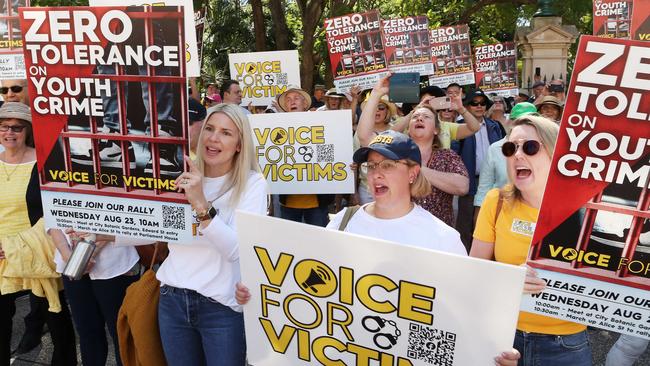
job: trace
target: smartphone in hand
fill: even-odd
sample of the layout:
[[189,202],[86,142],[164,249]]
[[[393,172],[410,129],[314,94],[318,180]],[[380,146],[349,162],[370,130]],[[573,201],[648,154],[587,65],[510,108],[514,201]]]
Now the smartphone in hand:
[[420,97],[419,95],[420,87],[419,83],[420,79],[420,73],[394,73],[390,79],[390,88],[389,97],[390,101],[400,103],[418,103]]
[[449,97],[439,97],[430,100],[430,105],[436,110],[443,110],[450,109],[451,107],[451,98]]

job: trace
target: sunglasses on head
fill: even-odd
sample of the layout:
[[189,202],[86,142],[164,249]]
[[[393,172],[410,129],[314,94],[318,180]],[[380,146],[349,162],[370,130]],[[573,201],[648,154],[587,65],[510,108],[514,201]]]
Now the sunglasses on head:
[[528,140],[520,144],[516,144],[512,142],[505,142],[502,146],[502,152],[505,157],[509,157],[514,155],[519,147],[521,145],[523,153],[529,156],[534,156],[539,152],[541,145],[539,141],[532,140]]
[[13,93],[19,93],[23,90],[23,86],[17,85],[12,85],[14,86],[6,87],[0,87],[0,94],[7,94],[10,89]]
[[21,125],[8,126],[6,125],[1,125],[0,127],[0,131],[2,132],[6,132],[10,130],[15,133],[19,133],[23,131],[26,127],[27,126]]
[[383,104],[379,104],[381,105],[378,105],[377,109],[381,111],[386,110],[387,110],[387,106]]
[[477,106],[486,106],[487,104],[487,102],[485,101],[478,102],[476,101],[472,101],[468,103],[470,104],[468,105],[476,107]]

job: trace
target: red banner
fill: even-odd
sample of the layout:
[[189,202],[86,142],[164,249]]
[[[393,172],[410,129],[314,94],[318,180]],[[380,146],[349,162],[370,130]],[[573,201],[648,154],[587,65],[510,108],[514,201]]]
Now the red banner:
[[[632,0],[594,0],[593,5],[593,34],[600,37],[611,38],[626,39],[630,39],[630,27],[633,4]],[[640,2],[636,1],[634,7]]]
[[335,18],[325,19],[324,26],[332,73],[334,77],[334,83],[340,92],[346,92],[355,84],[363,89],[372,87],[379,78],[387,74],[388,68],[385,56],[382,26],[379,11],[372,10],[367,12],[350,14]]
[[426,16],[414,16],[410,17],[382,20],[382,28],[384,35],[384,47],[389,69],[394,72],[418,72],[422,75],[430,75],[433,71],[431,60],[428,24],[428,20]]
[[517,71],[517,56],[516,47],[513,42],[505,42],[496,44],[477,46],[474,50],[476,87],[482,89],[485,93],[491,92],[505,96],[513,96],[518,94]]
[[650,41],[650,1],[635,1],[633,4],[632,18],[631,21],[632,31],[632,39],[637,40],[646,41]]
[[445,89],[450,83],[457,83],[461,85],[468,85],[476,83],[473,69],[469,29],[468,25],[457,25],[432,29],[430,33],[432,61],[434,68],[434,73],[429,79],[431,84]]

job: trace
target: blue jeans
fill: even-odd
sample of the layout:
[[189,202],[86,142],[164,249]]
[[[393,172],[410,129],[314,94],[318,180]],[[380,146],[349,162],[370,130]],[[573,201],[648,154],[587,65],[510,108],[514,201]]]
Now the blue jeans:
[[289,220],[324,227],[326,227],[329,222],[328,209],[327,207],[319,207],[306,209],[290,208],[282,205],[280,208],[281,218]]
[[625,334],[621,334],[619,338],[609,351],[607,355],[605,366],[632,366],[636,361],[645,351],[650,341],[649,340]]
[[517,330],[515,340],[514,347],[522,354],[517,366],[592,366],[592,357],[590,345],[586,331],[581,332],[569,335],[553,335],[532,333],[528,333]]
[[117,318],[127,287],[134,282],[138,280],[139,276],[128,276],[124,275],[104,280],[91,280],[87,274],[79,280],[75,281],[63,277],[63,282],[70,306],[72,318],[79,337],[82,362],[84,366],[102,366],[106,364],[108,352],[108,346],[105,327],[107,327],[113,342],[116,358],[116,362],[118,366],[122,365],[119,355],[119,345],[116,328]]
[[160,333],[166,360],[169,366],[184,366],[188,365],[197,366],[205,365],[242,366],[246,365],[246,349],[243,314],[223,305],[192,290],[181,289],[165,285],[160,290],[159,313],[158,313]]

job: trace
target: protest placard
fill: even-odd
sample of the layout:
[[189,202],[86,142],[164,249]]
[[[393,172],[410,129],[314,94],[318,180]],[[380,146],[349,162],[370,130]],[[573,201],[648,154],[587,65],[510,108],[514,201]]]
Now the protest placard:
[[195,28],[197,40],[197,47],[199,67],[202,67],[202,63],[203,59],[202,57],[203,51],[205,27],[207,20],[207,13],[208,9],[206,5],[195,11],[194,16]]
[[593,34],[600,37],[607,38],[630,39],[630,27],[633,4],[633,0],[594,0],[593,5]]
[[452,83],[457,83],[460,85],[469,85],[475,83],[474,70],[473,71],[471,48],[468,25],[458,25],[454,26],[442,27],[430,30],[430,34],[432,61],[434,68],[434,74],[429,78],[430,84],[445,88]]
[[648,186],[650,149],[648,145],[650,104],[646,57],[650,52],[650,44],[645,42],[582,36],[580,42],[548,179],[530,251],[529,265],[539,269],[548,286],[542,294],[526,297],[521,309],[650,339],[650,222]]
[[183,14],[182,7],[59,7],[55,8],[21,8],[20,17],[25,43],[25,56],[31,105],[38,166],[46,225],[53,227],[73,227],[78,230],[166,241],[182,241],[191,238],[191,209],[183,194],[177,192],[174,180],[185,168],[177,157],[188,154],[187,98]]
[[272,101],[286,90],[288,85],[300,86],[300,66],[297,50],[282,51],[241,53],[228,54],[231,78],[239,82],[242,93],[242,105],[246,106],[250,103],[259,106],[271,105]]
[[353,151],[351,112],[347,110],[304,112],[265,114],[254,114],[249,116],[256,153],[262,171],[268,182],[272,194],[354,193],[354,177],[350,167]]
[[19,20],[18,7],[30,6],[30,0],[3,0],[0,4],[0,80],[15,79],[23,79],[26,77],[23,53],[23,48],[22,33],[20,27]]
[[140,1],[126,1],[131,4],[125,4],[124,0],[89,0],[89,6],[122,6],[127,5],[142,6],[146,5],[157,6],[182,6],[184,15],[184,36],[186,40],[185,46],[186,56],[185,54],[186,68],[186,75],[189,77],[201,77],[201,60],[198,48],[196,28],[194,20],[195,18],[193,0],[156,0],[149,3]]
[[476,87],[481,89],[487,93],[495,93],[502,96],[516,96],[518,92],[518,86],[517,79],[518,75],[517,66],[517,51],[514,42],[505,42],[496,44],[478,46],[474,48],[475,58],[475,77]]
[[389,68],[392,72],[405,73],[417,72],[421,75],[430,75],[433,71],[433,66],[431,62],[431,50],[429,41],[428,18],[425,16],[412,16],[402,18],[382,20],[382,25],[385,53]]
[[493,365],[495,356],[512,348],[524,277],[523,267],[465,257],[278,219],[237,212],[239,251],[243,282],[251,291],[251,300],[244,308],[248,355],[248,362],[257,366],[310,364],[315,365],[331,364],[368,366],[373,365]]
[[645,41],[650,41],[650,2],[646,1],[635,1],[632,6],[631,29],[631,39]]
[[382,27],[379,11],[372,10],[364,13],[354,13],[335,18],[325,19],[324,26],[332,74],[334,78],[334,83],[338,92],[348,92],[352,86],[357,85],[363,90],[374,86],[379,79],[389,73],[385,55]]

